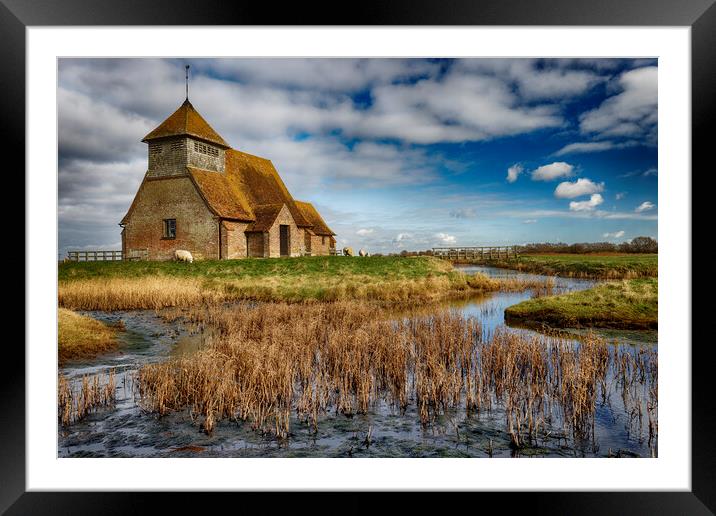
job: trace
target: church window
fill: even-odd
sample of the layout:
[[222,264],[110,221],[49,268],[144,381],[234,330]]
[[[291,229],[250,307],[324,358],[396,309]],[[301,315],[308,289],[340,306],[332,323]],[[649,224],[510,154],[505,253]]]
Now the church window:
[[168,239],[172,239],[176,238],[176,219],[164,219],[163,223],[164,227],[163,238]]

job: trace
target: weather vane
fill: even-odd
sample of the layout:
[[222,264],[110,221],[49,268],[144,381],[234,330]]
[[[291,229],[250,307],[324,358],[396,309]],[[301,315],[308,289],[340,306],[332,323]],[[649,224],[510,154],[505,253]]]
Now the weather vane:
[[188,102],[188,83],[189,71],[190,65],[185,65],[185,71],[186,89],[186,99]]

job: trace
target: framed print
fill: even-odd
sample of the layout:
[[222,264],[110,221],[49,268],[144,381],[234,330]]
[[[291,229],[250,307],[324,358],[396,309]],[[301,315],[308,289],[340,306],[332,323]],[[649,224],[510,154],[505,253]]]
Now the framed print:
[[7,425],[3,430],[2,504],[10,513],[119,511],[153,495],[131,491],[473,491],[568,513],[649,512],[709,514],[715,507],[706,350],[692,344],[692,170],[706,157],[706,125],[713,115],[715,9],[710,1],[675,6],[645,1],[611,8],[562,2],[518,6],[505,2],[457,3],[448,11],[435,4],[364,9],[350,21],[300,16],[309,26],[293,25],[293,7],[273,19],[252,7],[153,3],[126,9],[65,1],[65,9],[3,0],[2,101],[9,150],[23,146],[26,196],[26,353],[5,376]]

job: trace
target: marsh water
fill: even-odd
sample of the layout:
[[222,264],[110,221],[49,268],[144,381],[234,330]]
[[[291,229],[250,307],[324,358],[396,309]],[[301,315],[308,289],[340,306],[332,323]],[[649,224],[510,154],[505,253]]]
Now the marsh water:
[[[522,456],[555,457],[648,457],[656,455],[656,442],[648,440],[644,429],[635,423],[619,393],[613,377],[608,378],[609,400],[596,406],[594,434],[589,440],[577,441],[557,425],[526,448],[512,449],[505,427],[505,414],[498,406],[487,412],[469,414],[462,408],[449,411],[426,426],[422,426],[414,403],[403,413],[380,401],[370,412],[349,417],[331,412],[320,418],[317,431],[296,419],[291,421],[291,435],[285,440],[253,431],[248,422],[220,420],[211,435],[205,434],[188,410],[159,417],[141,410],[135,400],[132,379],[138,368],[147,363],[162,361],[173,354],[192,353],[201,345],[202,337],[179,319],[170,322],[153,311],[120,311],[116,312],[82,312],[102,321],[124,323],[126,331],[122,332],[120,351],[89,360],[67,363],[59,371],[75,383],[87,374],[106,373],[113,368],[116,375],[116,402],[113,407],[101,409],[68,426],[58,426],[58,456],[63,457],[499,457]],[[447,306],[479,320],[486,335],[504,326],[504,311],[506,307],[540,294],[533,291],[520,292],[500,292],[473,299],[450,302]],[[611,345],[635,349],[657,350],[657,331],[605,331],[599,332]],[[541,276],[487,267],[465,266],[459,268],[467,273],[479,272],[496,277],[545,279]],[[554,293],[584,289],[596,284],[593,280],[554,278]],[[535,334],[537,330],[526,328],[508,328],[516,333]],[[578,340],[584,331],[573,330],[573,339]],[[421,310],[427,313],[436,307],[432,305]]]

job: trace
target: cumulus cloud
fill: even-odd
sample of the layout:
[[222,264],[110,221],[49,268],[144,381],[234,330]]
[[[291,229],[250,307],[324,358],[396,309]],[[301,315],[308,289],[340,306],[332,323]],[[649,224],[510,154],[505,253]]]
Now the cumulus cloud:
[[602,237],[605,238],[610,238],[615,239],[623,237],[625,233],[623,230],[621,230],[614,232],[610,233],[610,232],[603,233]]
[[642,203],[635,209],[635,213],[640,213],[651,210],[655,208],[655,206],[652,202],[646,201]]
[[556,198],[574,198],[595,193],[602,192],[604,189],[604,182],[596,183],[587,178],[581,178],[574,182],[561,182],[556,188],[554,194]]
[[563,177],[568,177],[572,175],[574,169],[573,165],[563,162],[554,162],[550,164],[541,166],[531,172],[532,180],[541,181],[549,181]]
[[445,233],[438,233],[434,235],[441,243],[446,244],[452,244],[456,242],[456,238],[454,235],[450,235]]
[[522,165],[518,164],[514,164],[508,168],[506,180],[511,183],[513,183],[517,180],[519,176],[524,170]]
[[371,234],[375,231],[372,229],[366,228],[362,228],[356,231],[356,233],[357,235],[362,236],[366,236]]
[[615,200],[620,200],[624,198],[627,194],[627,192],[619,192],[615,194]]
[[648,66],[626,71],[617,79],[616,83],[619,93],[608,98],[598,107],[581,115],[580,120],[580,131],[584,134],[591,134],[599,138],[612,137],[619,137],[638,138],[644,143],[656,144],[656,126],[658,118],[657,105],[657,79],[658,75],[656,66]]
[[569,207],[570,211],[590,211],[594,210],[597,206],[603,203],[603,197],[598,193],[596,193],[591,195],[590,199],[585,201],[574,201],[570,202]]
[[205,70],[220,74],[223,78],[255,83],[316,90],[343,91],[358,91],[375,85],[386,84],[417,77],[428,77],[437,75],[440,70],[439,64],[420,59],[336,59],[324,58],[320,59],[282,58],[271,59],[261,58],[249,58],[245,59],[233,59],[199,60],[196,64],[199,70]]
[[575,64],[567,60],[555,59],[481,59],[477,60],[468,59],[459,61],[456,67],[474,72],[491,74],[500,78],[511,85],[517,90],[521,97],[531,101],[579,96],[585,94],[593,87],[604,80],[602,76],[592,70],[576,69],[571,65]]

